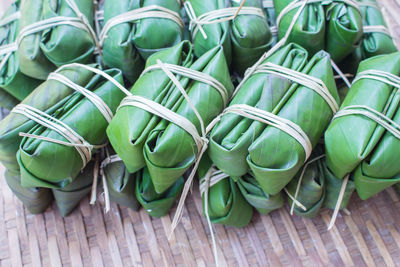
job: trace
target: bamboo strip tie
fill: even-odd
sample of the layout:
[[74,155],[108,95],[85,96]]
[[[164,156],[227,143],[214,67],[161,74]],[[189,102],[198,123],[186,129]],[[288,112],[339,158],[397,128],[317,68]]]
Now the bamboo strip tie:
[[290,80],[295,83],[302,85],[312,90],[321,96],[329,106],[334,114],[338,111],[339,107],[336,101],[331,94],[326,86],[323,81],[313,76],[281,66],[270,62],[265,62],[257,67],[253,73],[253,74],[262,73],[267,73],[276,75]]
[[1,20],[0,21],[0,27],[4,26],[19,19],[21,16],[21,12],[19,11],[16,12],[6,17]]
[[200,31],[205,40],[207,36],[202,26],[205,25],[220,23],[229,21],[235,19],[239,15],[252,15],[261,17],[265,19],[265,14],[261,8],[251,7],[247,7],[243,6],[246,0],[243,0],[238,8],[234,7],[231,7],[213,10],[205,13],[197,17],[195,12],[189,0],[184,3],[184,7],[188,16],[190,20],[189,29],[192,33],[193,40],[199,30]]
[[83,167],[88,163],[91,158],[91,153],[94,146],[89,143],[75,131],[70,127],[61,121],[57,119],[52,117],[44,112],[37,109],[33,107],[23,104],[19,104],[10,111],[13,113],[17,113],[23,115],[28,118],[45,127],[55,131],[65,138],[68,142],[61,141],[61,140],[24,133],[20,133],[21,137],[22,136],[39,139],[46,141],[60,144],[75,147],[77,151],[81,157],[83,163]]
[[305,162],[311,154],[312,149],[312,145],[307,135],[301,128],[301,127],[291,121],[261,109],[244,104],[236,104],[226,108],[218,117],[214,119],[210,125],[213,126],[220,120],[222,116],[228,113],[236,114],[241,116],[247,118],[275,127],[283,131],[291,136],[303,147],[305,154]]
[[[110,199],[108,185],[106,179],[106,177],[104,172],[104,168],[108,165],[112,163],[122,161],[122,159],[117,155],[109,155],[108,152],[107,148],[105,148],[107,153],[107,157],[101,162],[99,169],[100,175],[101,175],[103,188],[104,196],[105,210],[104,208],[105,213],[108,213],[110,209]],[[97,182],[96,185],[92,187],[92,191],[90,203],[92,205],[94,205],[96,201],[96,192]],[[97,176],[93,178],[95,179],[93,180],[97,180]]]
[[389,30],[386,26],[382,25],[366,25],[368,26],[364,26],[363,29],[364,33],[381,33],[386,35],[392,38],[391,34]]

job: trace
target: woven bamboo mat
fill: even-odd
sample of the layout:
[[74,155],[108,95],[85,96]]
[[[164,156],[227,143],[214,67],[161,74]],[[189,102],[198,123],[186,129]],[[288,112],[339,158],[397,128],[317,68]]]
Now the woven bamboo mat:
[[[19,266],[23,265],[40,266],[155,266],[204,266],[214,264],[209,231],[202,213],[201,201],[197,188],[188,198],[182,220],[170,241],[166,238],[174,211],[160,219],[153,219],[142,210],[138,213],[112,203],[110,213],[104,214],[104,205],[100,202],[93,206],[89,205],[89,199],[85,198],[69,217],[62,218],[55,206],[48,208],[43,215],[30,215],[22,204],[9,190],[4,179],[0,178],[0,266]],[[381,265],[394,266],[400,264],[400,198],[393,189],[389,189],[366,201],[362,201],[354,195],[349,206],[351,215],[340,214],[335,225],[331,231],[325,230],[331,215],[331,211],[324,211],[320,216],[311,220],[289,215],[288,206],[272,213],[268,216],[255,215],[248,227],[239,229],[214,225],[221,266],[272,266],[289,265],[294,266],[347,265],[365,266]],[[380,0],[380,4],[386,8],[386,14],[398,43],[400,43],[400,4],[392,0]],[[0,15],[5,8],[10,0],[0,0]],[[0,164],[0,177],[5,170]]]

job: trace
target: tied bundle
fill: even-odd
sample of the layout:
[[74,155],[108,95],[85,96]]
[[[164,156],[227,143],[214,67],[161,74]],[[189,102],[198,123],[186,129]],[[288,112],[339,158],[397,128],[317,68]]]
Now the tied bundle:
[[138,1],[120,0],[116,1],[112,0],[106,0],[104,3],[104,26],[99,36],[99,41],[103,49],[103,61],[107,66],[121,69],[124,75],[133,83],[143,70],[144,62],[150,55],[154,53],[175,45],[181,42],[183,34],[184,24],[180,16],[180,2],[176,0]]
[[57,67],[74,62],[89,63],[93,61],[93,55],[96,49],[100,48],[96,35],[93,29],[93,7],[94,5],[92,0],[70,0],[52,1],[33,0],[29,1],[23,1],[21,8],[21,18],[19,24],[19,32],[16,41],[20,67],[21,72],[28,76],[38,79],[45,80],[50,72],[54,71]]
[[400,87],[400,52],[378,56],[362,61],[359,66],[357,75],[339,111],[335,116],[325,134],[325,142],[327,159],[326,164],[335,176],[346,181],[353,179],[357,192],[361,199],[366,199],[392,185],[399,182],[400,167],[398,162],[400,147],[400,135],[399,130],[400,114],[398,110],[400,99],[398,91]]
[[[35,122],[32,128],[22,135],[26,137],[21,142],[17,157],[21,172],[21,184],[25,187],[36,187],[63,188],[74,181],[79,171],[85,167],[92,157],[92,152],[106,143],[106,128],[111,120],[115,111],[125,94],[115,83],[123,83],[121,71],[114,69],[106,70],[103,75],[96,73],[96,69],[79,64],[80,70],[85,69],[97,74],[90,82],[87,88],[73,82],[67,77],[57,72],[69,66],[65,65],[56,72],[49,75],[48,80],[52,80],[65,85],[76,91],[62,106],[50,114],[44,112],[25,104],[18,105],[10,112],[22,115]],[[53,167],[49,170],[42,167],[47,164]],[[108,76],[115,81],[109,80]]]
[[197,57],[202,55],[211,49],[216,46],[223,46],[224,51],[228,64],[232,63],[232,68],[240,74],[243,74],[245,70],[256,62],[261,55],[271,47],[273,40],[271,32],[260,0],[246,0],[242,5],[237,1],[213,0],[201,1],[187,0],[184,4],[187,13],[190,19],[189,28],[191,32],[191,38],[194,45],[194,52]]
[[[362,19],[361,12],[356,2],[351,0],[274,0],[274,4],[277,15],[277,22],[279,38],[282,38],[290,31],[287,41],[299,44],[313,54],[320,50],[324,50],[330,54],[334,62],[339,62],[356,49],[362,37]],[[290,26],[293,22],[295,20],[294,27],[290,30]],[[300,12],[299,16],[294,15],[298,12]]]
[[152,55],[147,61],[146,68],[131,90],[132,96],[125,98],[122,102],[114,118],[107,129],[107,133],[112,146],[124,162],[129,172],[133,173],[147,166],[157,194],[162,193],[175,183],[201,156],[207,147],[206,134],[206,127],[211,120],[221,112],[233,89],[223,52],[219,47],[211,50],[193,63],[192,46],[186,41],[176,46]]
[[[82,175],[81,171],[90,161],[97,144],[103,144],[106,140],[105,130],[113,113],[125,94],[121,85],[123,76],[119,70],[113,69],[104,72],[89,66],[74,63],[69,65],[65,65],[52,74],[23,101],[13,109],[9,115],[0,122],[0,160],[7,169],[8,182],[12,190],[18,195],[26,196],[31,194],[32,198],[51,195],[50,188],[65,192],[72,192],[83,191],[89,184],[86,179],[78,178]],[[44,208],[48,205],[43,204],[40,208]],[[31,203],[23,202],[29,207]],[[53,168],[42,168],[49,165]],[[44,209],[34,209],[38,212]],[[58,199],[55,191],[56,201]]]
[[362,14],[363,24],[363,32],[364,32],[361,44],[353,53],[344,60],[342,64],[343,68],[342,69],[352,73],[356,73],[359,63],[363,60],[377,55],[393,53],[397,51],[396,47],[386,22],[377,2],[374,0],[358,0],[357,4],[358,4]]
[[263,191],[271,195],[278,194],[295,175],[308,158],[338,107],[338,95],[334,79],[329,55],[322,51],[316,54],[309,60],[307,50],[295,44],[288,44],[271,55],[267,53],[250,69],[245,77],[236,89],[230,104],[216,120],[217,122],[210,134],[209,156],[216,166],[225,173],[233,177],[239,177],[251,171]]
[[20,70],[19,63],[19,59],[17,51],[18,46],[16,42],[18,31],[18,26],[21,15],[19,10],[20,2],[16,1],[9,7],[0,20],[0,106],[10,109],[25,98],[40,82],[23,74]]

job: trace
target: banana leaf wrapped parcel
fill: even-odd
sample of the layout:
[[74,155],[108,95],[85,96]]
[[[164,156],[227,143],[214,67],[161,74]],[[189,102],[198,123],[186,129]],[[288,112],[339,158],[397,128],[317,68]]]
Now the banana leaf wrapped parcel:
[[[293,211],[296,215],[311,218],[316,216],[322,208],[343,210],[348,206],[351,196],[355,190],[354,181],[350,180],[347,183],[341,196],[343,180],[335,177],[326,165],[325,158],[325,154],[322,153],[323,149],[319,144],[307,162],[292,181],[288,184],[286,188],[289,198],[289,202],[291,206],[291,214]],[[293,201],[294,198],[296,202]]]
[[187,0],[184,4],[187,13],[191,21],[189,27],[191,31],[192,41],[194,45],[194,52],[197,58],[216,46],[223,46],[226,58],[229,65],[232,63],[233,69],[242,75],[245,70],[256,62],[261,55],[271,47],[273,41],[271,32],[269,26],[262,8],[262,2],[259,0],[246,0],[243,6],[235,18],[233,18],[237,12],[240,5],[240,1],[210,0],[201,1],[197,0]]
[[96,35],[93,29],[93,7],[94,5],[92,0],[67,0],[53,1],[31,0],[29,1],[23,1],[21,7],[21,18],[19,22],[19,31],[17,40],[18,50],[17,50],[21,72],[28,76],[38,79],[45,80],[48,74],[60,66],[71,63],[89,63],[93,62],[93,55],[98,44]]
[[363,21],[363,27],[364,35],[361,46],[355,50],[355,54],[359,56],[360,61],[377,55],[386,54],[392,53],[397,51],[397,49],[390,34],[390,32],[376,0],[359,0],[358,4],[362,13]]
[[[32,127],[25,132],[17,154],[17,159],[21,173],[21,184],[25,187],[45,187],[57,189],[64,188],[74,181],[79,173],[89,162],[95,149],[102,146],[106,141],[106,128],[120,102],[127,93],[126,89],[121,89],[123,81],[121,70],[115,69],[110,69],[103,72],[85,65],[79,65],[79,71],[85,70],[93,73],[86,87],[74,82],[59,72],[70,65],[66,65],[50,75],[47,80],[52,80],[67,86],[76,91],[59,108],[48,114],[26,104],[17,105],[11,112],[27,118],[35,122]],[[51,168],[42,168],[47,165]]]
[[[117,80],[122,83],[122,73],[118,70],[109,70],[105,73],[89,66],[74,63],[60,68],[30,94],[21,104],[14,108],[12,112],[0,122],[0,160],[6,168],[6,179],[8,184],[17,197],[21,199],[31,212],[35,213],[42,212],[50,203],[53,197],[50,188],[61,190],[52,192],[56,195],[57,203],[62,214],[66,214],[73,208],[71,203],[65,202],[65,191],[81,196],[86,194],[90,181],[81,178],[80,171],[83,167],[81,158],[79,166],[77,159],[81,156],[68,145],[81,145],[77,143],[83,141],[82,148],[92,148],[85,140],[80,136],[71,127],[82,125],[85,118],[82,114],[87,114],[86,119],[92,122],[85,125],[92,135],[101,135],[96,129],[103,124],[103,135],[105,140],[105,128],[101,114],[96,116],[98,112],[87,101],[82,99],[81,92],[90,95],[93,101],[97,92],[100,96],[96,102],[100,106],[102,102],[116,101],[114,110],[123,96],[118,92],[112,90],[110,85]],[[38,179],[31,174],[27,168],[32,168],[30,164],[25,165],[27,159],[31,159],[34,165],[37,158],[44,160],[36,164],[38,172],[44,172],[52,179],[57,177],[51,175],[56,172],[60,173],[74,170],[74,177],[68,177],[57,185],[47,181]],[[54,131],[41,126],[37,122],[46,123],[50,127],[60,130],[60,125],[66,129],[63,133],[72,139],[68,140]],[[73,121],[70,126],[66,125],[66,121],[61,122],[55,118],[65,114]],[[15,157],[19,149],[32,152],[32,157],[28,154],[23,154],[28,158]],[[113,82],[107,82],[110,77],[114,76]],[[87,160],[89,161],[91,155],[86,152]],[[61,160],[63,147],[65,157]],[[96,123],[97,127],[92,127],[91,123]],[[43,166],[51,166],[51,168],[43,168]],[[21,171],[18,162],[22,164]],[[101,100],[102,96],[108,100]],[[21,137],[19,134],[30,137]],[[77,134],[72,137],[68,134]]]
[[133,174],[128,172],[124,164],[117,154],[113,154],[104,159],[101,165],[101,171],[105,178],[107,184],[110,201],[130,208],[137,211],[141,205],[150,216],[157,217],[162,217],[168,213],[178,195],[183,187],[184,181],[183,177],[179,178],[169,189],[160,194],[154,191],[154,187],[147,168],[146,167]]
[[47,207],[51,204],[54,198],[57,206],[60,212],[63,217],[67,216],[90,191],[94,173],[93,162],[90,162],[78,175],[74,182],[62,189],[52,189],[36,187],[26,188],[21,186],[20,175],[19,173],[14,173],[7,170],[4,175],[8,186],[11,190],[23,203],[30,213],[35,214],[41,213],[45,211]]
[[228,225],[236,227],[243,227],[249,224],[253,214],[253,209],[243,196],[236,182],[228,175],[219,170],[214,167],[208,157],[204,156],[201,161],[198,172],[200,189],[200,193],[203,200],[203,212],[205,216],[209,218],[210,222],[220,224]]
[[18,26],[21,13],[19,10],[20,1],[16,1],[9,7],[0,20],[0,95],[0,106],[11,109],[16,104],[24,99],[41,81],[29,77],[20,72],[19,59],[17,51],[17,45],[16,41],[18,32]]
[[[362,19],[361,12],[356,2],[352,0],[309,1],[301,0],[274,0],[274,4],[277,16],[277,22],[279,38],[284,38],[288,30],[291,30],[289,35],[287,41],[296,43],[302,46],[312,54],[316,53],[320,50],[324,50],[329,53],[334,61],[338,63],[342,60],[359,46],[363,34],[362,27]],[[290,29],[293,19],[294,23],[292,30]]]
[[[26,117],[16,113],[9,113],[0,123],[0,161],[6,168],[6,169],[15,173],[19,173],[20,169],[16,158],[16,154],[19,148],[22,138],[19,134],[21,131],[25,133],[32,129],[36,123]],[[22,104],[30,106],[47,114],[52,114],[63,106],[70,98],[75,91],[67,85],[52,79],[48,79],[41,84],[25,99],[20,103]],[[65,66],[58,70],[57,73],[66,77],[73,83],[77,84],[85,88],[93,88],[93,87],[99,79],[98,75],[78,65],[74,64],[74,65]]]
[[324,202],[326,194],[326,185],[324,173],[322,167],[322,160],[323,156],[313,153],[309,160],[298,173],[294,179],[288,184],[286,188],[290,195],[300,203],[301,203],[302,207],[300,207],[294,203],[293,199],[289,197],[289,203],[291,206],[291,213],[293,210],[296,215],[311,218],[317,216]]
[[[324,176],[326,189],[325,195],[325,199],[323,204],[323,208],[334,209],[338,203],[340,193],[343,182],[343,179],[337,178],[327,166],[325,158],[320,160],[322,162],[318,163],[321,164],[322,174],[320,174]],[[354,180],[349,179],[345,187],[342,198],[340,202],[339,210],[342,210],[346,208],[350,202],[351,197],[355,190]]]
[[358,0],[358,4],[363,17],[363,31],[364,33],[361,45],[350,55],[343,61],[343,69],[352,73],[356,73],[359,63],[363,60],[378,55],[396,52],[397,50],[383,15],[376,0]]
[[26,188],[21,186],[20,176],[20,172],[14,172],[7,170],[4,172],[4,177],[8,186],[17,198],[21,201],[31,214],[36,214],[44,212],[47,208],[53,201],[53,195],[51,190],[47,188]]
[[60,213],[64,217],[71,213],[71,212],[79,203],[82,199],[90,193],[92,185],[93,180],[95,176],[94,172],[96,171],[95,164],[92,159],[86,166],[77,176],[75,180],[63,188],[61,189],[52,189],[55,201]]
[[135,186],[136,184],[134,175],[129,173],[121,159],[115,154],[108,156],[102,161],[100,171],[102,175],[104,175],[107,184],[110,201],[117,203],[117,204],[131,208],[133,210],[139,210],[139,205],[135,196]]
[[268,214],[274,210],[281,208],[284,204],[284,200],[281,192],[274,195],[270,195],[264,192],[257,181],[250,173],[244,175],[237,180],[233,178],[240,190],[243,196],[249,204],[255,208],[259,213],[264,215]]
[[157,217],[161,217],[167,214],[171,208],[179,194],[182,191],[184,183],[184,178],[180,177],[170,188],[161,193],[156,192],[149,172],[146,167],[135,173],[136,181],[135,194],[138,201],[144,209],[150,216]]
[[[6,168],[6,180],[9,186],[14,193],[27,207],[33,213],[38,213],[43,211],[49,205],[53,198],[52,193],[50,189],[37,187],[27,188],[21,186],[21,179],[20,168],[17,161],[16,155],[23,137],[18,134],[21,132],[25,133],[29,131],[34,127],[36,123],[24,116],[17,113],[11,112],[4,119],[0,121],[0,161]],[[47,114],[53,114],[67,103],[75,91],[67,85],[52,79],[49,79],[41,84],[26,98],[20,103],[31,107]],[[101,82],[98,75],[78,65],[77,64],[62,67],[57,73],[67,78],[72,82],[86,88],[92,88],[97,82]],[[48,166],[46,161],[44,166]]]
[[253,66],[235,91],[235,95],[215,126],[210,133],[209,156],[216,166],[222,171],[233,177],[239,177],[251,171],[263,191],[271,195],[278,194],[295,175],[310,155],[312,149],[318,142],[333,115],[337,111],[339,99],[333,75],[329,54],[321,50],[308,61],[308,52],[303,48],[295,44],[288,44],[271,55],[266,54]]
[[152,54],[159,51],[175,45],[182,41],[184,25],[180,15],[180,1],[172,0],[147,0],[143,1],[135,0],[106,0],[104,3],[104,27],[100,35],[100,42],[103,46],[103,59],[105,64],[110,67],[115,67],[121,69],[123,73],[131,82],[135,81],[143,69],[145,60]]
[[114,149],[124,162],[129,172],[134,173],[147,166],[148,170],[157,193],[162,193],[172,186],[198,159],[206,148],[206,127],[224,108],[233,90],[228,69],[221,47],[216,47],[193,62],[192,48],[189,42],[185,41],[173,47],[154,54],[148,58],[145,70],[131,89],[132,96],[126,97],[122,102],[114,118],[107,129],[107,134]]
[[400,52],[372,57],[361,62],[355,79],[339,111],[335,116],[325,134],[325,143],[328,167],[337,178],[341,178],[350,176],[354,181],[357,192],[361,199],[366,199],[388,187],[400,182],[400,166],[399,162],[400,140],[399,124],[400,120],[400,114],[398,110],[400,99],[398,91],[400,87]]

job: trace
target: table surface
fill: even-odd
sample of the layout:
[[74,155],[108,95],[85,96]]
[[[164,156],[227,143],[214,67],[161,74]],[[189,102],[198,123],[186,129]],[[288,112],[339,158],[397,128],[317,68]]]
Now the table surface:
[[[196,265],[203,266],[212,264],[214,260],[210,240],[210,233],[202,213],[202,203],[197,189],[189,196],[185,206],[183,217],[171,240],[167,239],[166,234],[169,230],[174,210],[168,215],[160,219],[151,218],[142,209],[139,213],[112,203],[110,213],[104,214],[102,200],[92,207],[87,196],[67,218],[62,218],[54,204],[41,215],[31,215],[7,187],[5,180],[0,177],[0,264],[4,266],[19,266],[24,265],[43,266],[119,266],[123,264],[127,266],[172,266],[177,265],[192,266]],[[393,189],[389,189],[366,201],[362,201],[354,195],[349,206],[351,215],[339,214],[336,224],[331,231],[327,231],[327,225],[330,219],[331,211],[323,211],[321,215],[311,220],[289,215],[287,206],[266,216],[254,215],[250,225],[240,229],[218,225],[214,225],[221,266],[306,265],[344,265],[371,266],[375,264],[393,266],[400,263],[400,198]],[[395,0],[382,0],[378,2],[385,8],[385,13],[396,41],[400,44],[400,3]],[[11,1],[0,0],[0,15]],[[0,164],[0,176],[5,171]]]

